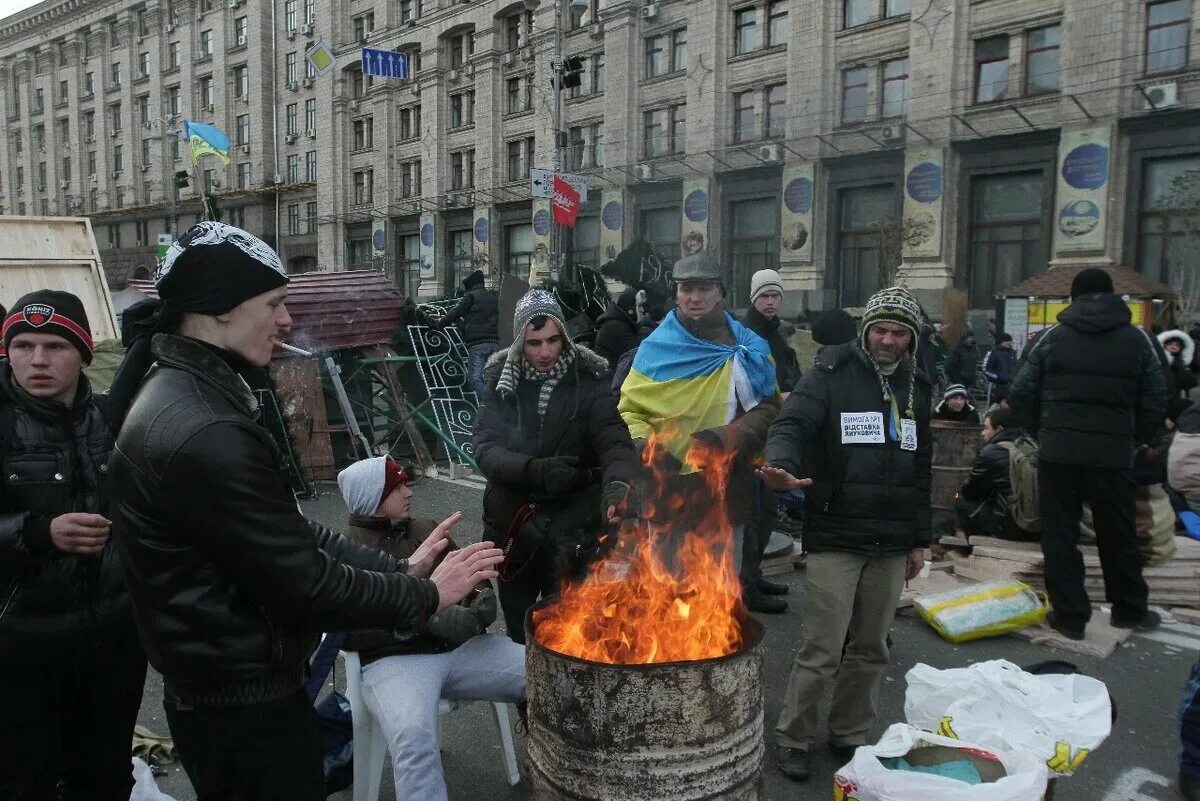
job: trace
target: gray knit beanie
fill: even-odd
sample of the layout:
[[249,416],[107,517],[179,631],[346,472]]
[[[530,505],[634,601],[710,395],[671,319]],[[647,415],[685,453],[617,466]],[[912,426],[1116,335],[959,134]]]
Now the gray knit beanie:
[[546,316],[558,324],[563,334],[565,342],[569,344],[569,338],[564,315],[560,306],[552,294],[545,290],[535,288],[530,290],[518,300],[515,309],[513,327],[514,341],[512,351],[518,352],[523,344],[525,327],[536,317]]

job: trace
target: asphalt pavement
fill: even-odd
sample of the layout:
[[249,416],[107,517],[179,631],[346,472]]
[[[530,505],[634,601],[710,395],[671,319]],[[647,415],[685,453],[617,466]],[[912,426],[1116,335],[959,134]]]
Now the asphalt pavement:
[[[1168,643],[1136,635],[1108,659],[1098,660],[1007,637],[956,645],[945,642],[912,612],[902,612],[893,626],[892,663],[882,696],[878,734],[890,723],[903,721],[905,672],[922,661],[937,668],[962,667],[978,661],[1003,658],[1022,665],[1053,659],[1072,661],[1084,672],[1105,682],[1116,703],[1119,716],[1109,739],[1090,756],[1079,772],[1056,783],[1055,801],[1172,801],[1179,797],[1173,788],[1178,742],[1176,715],[1190,668],[1200,651],[1200,628],[1173,624]],[[783,578],[792,591],[786,597],[793,609],[782,615],[758,617],[767,625],[763,648],[768,756],[765,770],[766,798],[770,801],[825,800],[832,796],[832,775],[839,765],[824,749],[814,750],[817,760],[815,776],[803,785],[786,780],[774,767],[771,731],[781,705],[790,667],[802,640],[803,572],[799,571]],[[507,786],[494,721],[486,704],[476,704],[441,718],[441,749],[450,798],[462,801],[528,799],[526,785]],[[463,544],[480,539],[482,489],[473,482],[424,479],[414,487],[414,514],[441,519],[459,509],[466,515],[454,537]],[[318,522],[338,528],[345,524],[345,509],[333,485],[322,485],[318,497],[302,503],[305,513]],[[161,678],[152,671],[148,676],[139,723],[165,734]],[[176,763],[159,780],[159,788],[179,801],[191,801],[196,797],[182,769]],[[381,798],[390,801],[395,797],[387,768]],[[340,667],[334,673],[337,686],[345,684]],[[350,801],[349,789],[331,798]],[[503,631],[499,620],[493,630]]]

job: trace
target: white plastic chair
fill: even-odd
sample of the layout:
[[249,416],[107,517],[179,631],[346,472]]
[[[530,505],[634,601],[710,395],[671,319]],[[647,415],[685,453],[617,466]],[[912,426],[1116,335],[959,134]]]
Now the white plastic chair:
[[[378,801],[384,764],[388,749],[381,726],[366,707],[362,697],[361,662],[357,652],[340,651],[346,671],[346,698],[351,707],[353,730],[353,801]],[[500,737],[503,763],[509,784],[515,786],[520,780],[507,707],[506,703],[492,702],[492,707]],[[474,702],[442,699],[439,703],[439,716],[465,707]]]

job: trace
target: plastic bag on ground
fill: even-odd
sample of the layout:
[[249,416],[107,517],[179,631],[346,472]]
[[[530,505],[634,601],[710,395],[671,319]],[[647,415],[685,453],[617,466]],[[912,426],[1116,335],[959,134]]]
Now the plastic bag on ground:
[[973,584],[947,591],[919,597],[914,602],[914,606],[923,619],[945,639],[955,644],[1003,634],[1040,623],[1044,620],[1047,610],[1041,598],[1034,589],[1023,583],[1014,581]]
[[158,787],[147,763],[138,757],[132,757],[135,785],[130,796],[130,801],[176,801],[172,797],[162,792]]
[[1017,750],[1030,754],[1056,774],[1068,775],[1078,769],[1092,751],[1104,741],[1111,731],[1112,715],[1110,696],[1104,683],[1090,676],[1053,674],[1034,675],[1005,660],[993,660],[962,668],[940,670],[925,664],[918,664],[906,674],[905,716],[909,725],[991,748]]
[[[835,801],[1040,801],[1047,790],[1048,774],[1046,768],[1030,755],[1023,752],[991,749],[922,731],[901,722],[890,727],[876,745],[859,747],[851,761],[835,773],[833,794]],[[936,765],[967,760],[978,770],[983,783],[972,785],[946,776],[889,769],[879,759],[902,757],[914,765]]]

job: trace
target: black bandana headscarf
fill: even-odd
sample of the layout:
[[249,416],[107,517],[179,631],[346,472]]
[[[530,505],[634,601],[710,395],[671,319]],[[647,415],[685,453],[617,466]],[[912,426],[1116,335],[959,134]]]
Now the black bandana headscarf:
[[122,339],[126,354],[110,388],[108,401],[109,421],[116,436],[138,388],[153,361],[150,346],[153,333],[176,330],[184,313],[216,315],[225,313],[251,298],[285,285],[289,280],[279,257],[269,245],[248,232],[220,222],[204,221],[192,226],[169,249],[156,271],[155,284],[160,299],[143,301],[126,309],[122,316]]

